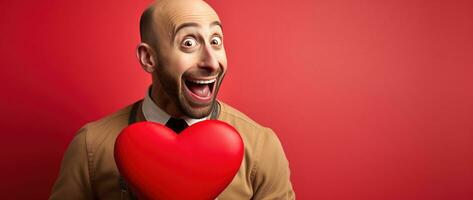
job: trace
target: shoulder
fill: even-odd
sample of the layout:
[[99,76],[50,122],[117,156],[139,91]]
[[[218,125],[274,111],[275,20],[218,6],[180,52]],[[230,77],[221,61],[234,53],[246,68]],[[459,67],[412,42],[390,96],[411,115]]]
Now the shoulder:
[[221,111],[220,112],[218,119],[225,121],[235,126],[241,126],[250,128],[255,129],[264,129],[265,127],[256,122],[252,119],[243,113],[239,111],[231,106],[223,102],[219,101]]
[[227,123],[233,126],[240,134],[245,143],[245,146],[257,153],[261,151],[263,147],[267,145],[267,143],[278,143],[279,141],[276,135],[273,130],[258,123],[243,113],[229,105],[220,101],[218,102],[221,106],[221,110],[218,119]]
[[87,123],[84,127],[90,130],[100,129],[109,128],[118,124],[120,124],[127,123],[129,115],[131,111],[132,105],[129,105],[119,110],[100,119]]
[[89,152],[93,152],[103,143],[107,140],[114,140],[124,127],[125,128],[128,124],[128,118],[131,111],[132,105],[129,105],[115,112],[95,121],[90,122],[84,125],[79,131],[76,137],[84,138],[86,146]]

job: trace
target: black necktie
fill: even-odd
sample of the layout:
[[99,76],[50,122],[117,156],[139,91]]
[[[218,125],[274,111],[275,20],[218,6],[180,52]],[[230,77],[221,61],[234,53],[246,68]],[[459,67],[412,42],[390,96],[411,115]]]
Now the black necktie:
[[179,118],[175,118],[171,117],[167,122],[165,125],[170,128],[175,132],[178,134],[183,130],[188,127],[188,126],[185,120]]

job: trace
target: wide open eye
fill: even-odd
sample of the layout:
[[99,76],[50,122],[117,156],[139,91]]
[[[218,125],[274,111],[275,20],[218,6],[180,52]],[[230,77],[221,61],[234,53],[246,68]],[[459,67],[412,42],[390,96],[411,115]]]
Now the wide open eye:
[[197,45],[197,41],[193,38],[187,38],[183,40],[181,44],[182,47],[187,48],[192,48],[196,46]]
[[222,43],[222,39],[218,36],[213,36],[210,41],[210,44],[213,46],[220,46]]

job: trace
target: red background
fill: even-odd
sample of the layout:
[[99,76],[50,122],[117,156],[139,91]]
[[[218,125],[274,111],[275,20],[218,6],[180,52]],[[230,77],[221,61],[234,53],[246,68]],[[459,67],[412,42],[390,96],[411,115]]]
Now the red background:
[[[241,110],[259,122],[274,129],[284,145],[292,172],[292,180],[298,199],[373,199],[439,199],[472,200],[473,194],[473,1],[411,1],[339,0],[271,1],[253,0],[223,1],[210,1],[223,20],[229,70],[220,93],[220,99]],[[76,131],[86,122],[100,118],[143,97],[151,78],[139,67],[134,51],[138,40],[138,23],[140,14],[149,1],[113,0],[89,1],[84,0],[4,1],[0,3],[1,109],[0,170],[2,199],[46,199],[58,172],[61,159],[65,149]]]

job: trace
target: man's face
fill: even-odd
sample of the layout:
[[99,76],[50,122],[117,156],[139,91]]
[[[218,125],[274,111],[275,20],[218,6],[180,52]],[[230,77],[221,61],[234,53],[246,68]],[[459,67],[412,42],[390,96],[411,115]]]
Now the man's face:
[[217,93],[227,68],[227,64],[225,52],[223,44],[223,34],[219,19],[217,15],[210,6],[201,1],[175,1],[166,6],[165,10],[157,14],[155,20],[155,30],[157,41],[157,67],[154,73],[158,80],[167,97],[157,97],[160,98],[169,98],[169,101],[174,103],[181,113],[193,118],[201,118],[209,115],[212,110]]

